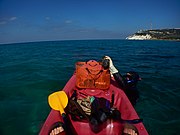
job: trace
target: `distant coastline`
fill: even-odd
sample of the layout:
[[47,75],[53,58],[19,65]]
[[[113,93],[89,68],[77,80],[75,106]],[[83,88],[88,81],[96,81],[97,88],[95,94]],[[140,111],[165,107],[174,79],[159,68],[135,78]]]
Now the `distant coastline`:
[[140,30],[134,34],[127,37],[126,39],[131,40],[171,40],[180,41],[180,28],[175,28],[177,29],[162,29],[146,30]]

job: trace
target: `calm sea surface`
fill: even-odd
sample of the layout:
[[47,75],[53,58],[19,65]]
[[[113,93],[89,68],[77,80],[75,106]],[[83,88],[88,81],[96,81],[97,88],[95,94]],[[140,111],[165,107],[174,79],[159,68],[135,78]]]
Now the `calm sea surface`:
[[138,86],[140,93],[140,98],[135,108],[141,118],[143,118],[145,126],[150,135],[175,135],[179,133],[180,123],[180,42],[170,41],[138,41],[116,40],[85,40],[83,41],[68,41],[46,42],[41,42],[0,45],[0,135],[9,135],[13,134],[20,135],[35,135],[39,133],[40,129],[50,110],[47,100],[48,95],[53,92],[63,88],[75,70],[74,62],[81,61],[86,61],[91,59],[100,60],[102,56],[107,55],[113,58],[114,63],[121,73],[124,74],[130,70],[138,71],[142,79]]

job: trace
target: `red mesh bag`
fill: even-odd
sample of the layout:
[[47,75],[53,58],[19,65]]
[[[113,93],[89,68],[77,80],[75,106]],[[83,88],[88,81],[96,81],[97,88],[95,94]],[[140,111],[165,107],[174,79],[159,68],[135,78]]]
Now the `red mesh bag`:
[[76,86],[79,88],[91,88],[104,89],[108,89],[110,85],[110,74],[109,70],[107,70],[103,69],[102,64],[94,60],[91,60],[87,62],[77,62],[76,65]]

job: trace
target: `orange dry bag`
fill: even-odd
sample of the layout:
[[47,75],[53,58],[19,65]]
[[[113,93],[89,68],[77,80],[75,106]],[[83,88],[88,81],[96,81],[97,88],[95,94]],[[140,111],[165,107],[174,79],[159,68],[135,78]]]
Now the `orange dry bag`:
[[108,69],[107,70],[103,69],[102,64],[94,60],[91,60],[87,62],[77,62],[76,65],[76,86],[79,88],[91,88],[104,89],[108,89],[110,85],[110,73]]

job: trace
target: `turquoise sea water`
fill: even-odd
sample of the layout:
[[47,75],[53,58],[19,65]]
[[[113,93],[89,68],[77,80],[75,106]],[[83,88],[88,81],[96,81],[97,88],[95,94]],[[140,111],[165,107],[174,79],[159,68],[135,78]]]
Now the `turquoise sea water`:
[[81,61],[86,61],[91,59],[100,60],[102,56],[107,55],[111,56],[116,66],[122,74],[130,70],[138,71],[142,79],[138,86],[140,93],[140,98],[135,108],[141,118],[143,118],[145,126],[150,135],[173,135],[178,134],[178,130],[180,123],[180,42],[170,41],[138,41],[116,40],[85,40],[83,41],[63,41],[45,42],[23,43],[0,45],[0,125],[0,135],[8,135],[12,134],[23,135],[35,135],[39,133],[40,129],[50,110],[47,100],[48,95],[53,92],[63,88],[66,83],[72,75],[75,69],[74,62]]

